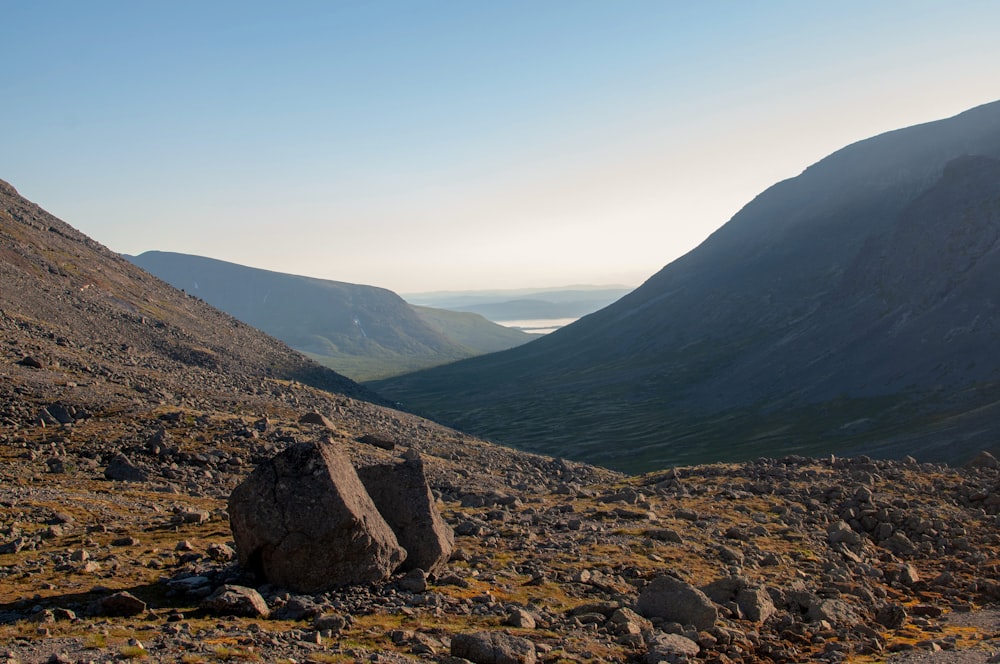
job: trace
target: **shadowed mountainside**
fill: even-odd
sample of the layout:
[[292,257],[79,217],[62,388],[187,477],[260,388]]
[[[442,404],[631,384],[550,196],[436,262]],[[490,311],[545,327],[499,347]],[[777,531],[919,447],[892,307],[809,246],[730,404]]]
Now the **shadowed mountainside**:
[[887,133],[842,149],[793,178],[767,189],[695,250],[672,263],[620,301],[548,336],[517,349],[372,384],[375,389],[414,411],[513,446],[637,471],[666,465],[798,453],[859,453],[958,461],[983,447],[997,449],[993,426],[1000,409],[997,301],[988,276],[997,274],[1000,189],[996,158],[1000,156],[1000,103],[992,103],[948,119]]
[[253,268],[208,258],[169,252],[150,251],[127,259],[149,272],[245,322],[278,338],[321,363],[358,380],[389,376],[508,348],[530,341],[533,337],[522,332],[497,325],[473,314],[461,316],[415,309],[396,294],[386,289],[294,275]]

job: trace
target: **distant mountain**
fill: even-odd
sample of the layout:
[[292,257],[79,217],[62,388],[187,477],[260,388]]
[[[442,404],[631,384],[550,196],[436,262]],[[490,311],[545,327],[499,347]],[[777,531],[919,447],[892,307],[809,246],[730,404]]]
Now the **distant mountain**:
[[491,323],[470,313],[464,317],[418,311],[391,291],[380,288],[279,273],[197,256],[168,252],[150,251],[128,259],[165,281],[278,338],[323,364],[359,381],[393,375],[511,347],[532,340],[532,336]]
[[408,301],[440,308],[477,313],[492,321],[513,321],[529,319],[550,319],[577,318],[607,306],[632,290],[623,286],[579,286],[556,289],[527,289],[500,291],[479,291],[424,293],[404,296]]
[[793,178],[767,189],[694,251],[672,263],[621,300],[546,337],[519,348],[373,384],[376,390],[413,410],[506,444],[635,471],[671,464],[744,459],[761,455],[852,453],[957,461],[982,448],[997,450],[1000,409],[1000,243],[1000,101],[948,119],[887,133],[842,149]]

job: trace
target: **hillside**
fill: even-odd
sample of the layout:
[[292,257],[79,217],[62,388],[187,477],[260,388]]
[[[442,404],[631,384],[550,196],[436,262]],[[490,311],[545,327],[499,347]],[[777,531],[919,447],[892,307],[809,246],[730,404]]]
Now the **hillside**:
[[846,147],[758,196],[694,251],[672,263],[623,299],[549,336],[516,349],[372,384],[376,390],[415,411],[512,446],[638,471],[670,464],[743,459],[759,455],[855,453],[960,461],[982,447],[996,448],[995,423],[1000,403],[996,298],[986,275],[996,273],[997,205],[996,158],[1000,157],[1000,103],[993,103],[948,119],[895,131]]
[[517,345],[530,340],[532,336],[496,325],[478,316],[458,317],[417,311],[393,292],[380,288],[306,277],[247,267],[213,259],[169,252],[150,251],[128,259],[145,270],[247,323],[272,335],[323,364],[357,380],[365,380],[403,373]]

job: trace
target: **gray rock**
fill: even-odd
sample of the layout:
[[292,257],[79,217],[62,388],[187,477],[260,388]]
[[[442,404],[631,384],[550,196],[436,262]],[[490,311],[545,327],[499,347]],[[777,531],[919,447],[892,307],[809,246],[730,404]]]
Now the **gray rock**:
[[396,444],[394,440],[386,436],[375,434],[365,434],[358,438],[358,442],[368,444],[383,449],[392,451],[395,448]]
[[98,614],[109,616],[116,616],[125,617],[138,615],[144,613],[147,608],[147,604],[130,593],[126,591],[122,591],[98,600],[96,608]]
[[422,460],[416,458],[397,464],[384,464],[362,467],[357,471],[362,483],[379,511],[394,533],[398,542],[407,552],[406,560],[402,566],[403,570],[421,569],[432,575],[441,570],[448,561],[454,548],[454,535],[451,528],[442,519],[427,481]]
[[310,412],[302,415],[299,419],[299,423],[306,424],[312,424],[321,426],[331,430],[335,429],[334,424],[326,417],[320,413],[316,412]]
[[106,468],[104,473],[105,479],[132,482],[142,482],[148,480],[148,473],[135,465],[123,454],[119,454],[111,459]]
[[880,543],[879,545],[897,555],[904,556],[909,556],[915,553],[917,549],[913,542],[902,533],[897,531],[888,538]]
[[222,585],[201,602],[201,607],[213,614],[241,616],[255,618],[268,618],[270,611],[263,597],[254,589],[235,585]]
[[875,614],[875,621],[879,624],[889,629],[899,629],[905,624],[908,617],[907,611],[902,604],[892,603],[888,603],[879,607]]
[[687,637],[677,634],[657,633],[647,641],[647,650],[643,661],[649,664],[658,664],[662,662],[672,662],[686,661],[686,658],[695,657],[700,651],[699,645]]
[[406,553],[368,495],[345,453],[333,445],[325,442],[297,444],[260,465],[231,493],[228,510],[239,563],[278,586],[305,593],[317,593],[340,586],[384,580],[403,562]]
[[535,646],[532,642],[526,639],[509,635],[501,632],[477,632],[456,635],[452,638],[451,647],[451,655],[469,660],[475,664],[534,664],[536,660]]
[[420,568],[409,570],[399,581],[400,587],[412,593],[424,593],[427,589],[427,574]]
[[807,617],[810,621],[816,622],[824,620],[834,625],[846,626],[856,624],[860,622],[858,615],[854,608],[845,601],[837,599],[818,599],[808,606]]
[[762,623],[776,613],[776,608],[769,593],[761,586],[741,588],[736,595],[736,602],[743,616],[750,621]]
[[979,452],[976,456],[964,465],[965,468],[975,469],[980,468],[995,469],[1000,468],[1000,463],[994,455],[987,451],[984,450]]
[[519,607],[514,607],[508,614],[504,620],[503,624],[514,627],[525,629],[535,629],[536,625],[535,617],[531,613],[524,609]]
[[844,543],[850,545],[856,545],[861,543],[861,536],[853,530],[849,524],[844,521],[838,521],[830,526],[827,531],[828,540],[830,544]]
[[718,617],[717,607],[703,592],[684,582],[669,576],[661,576],[654,579],[640,593],[637,604],[638,612],[646,618],[660,618],[685,625],[692,625],[699,630],[707,630],[714,625]]

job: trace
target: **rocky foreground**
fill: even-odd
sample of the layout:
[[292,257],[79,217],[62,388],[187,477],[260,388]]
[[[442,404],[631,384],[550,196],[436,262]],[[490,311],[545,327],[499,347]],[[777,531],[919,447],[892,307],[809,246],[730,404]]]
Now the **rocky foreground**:
[[[404,414],[297,385],[287,388],[299,405],[227,413],[169,406],[125,414],[84,412],[65,401],[35,404],[26,425],[27,401],[7,398],[9,424],[0,438],[0,639],[7,662],[100,662],[130,659],[189,663],[233,660],[279,662],[641,662],[692,661],[721,662],[880,661],[905,651],[943,655],[952,650],[986,660],[1000,645],[1000,626],[968,619],[1000,598],[1000,470],[988,454],[973,469],[869,459],[787,459],[685,468],[636,477],[499,448]],[[331,437],[360,468],[420,453],[442,516],[457,536],[450,560],[432,576],[410,571],[381,582],[299,595],[257,580],[236,563],[226,505],[232,489],[259,463],[293,443]],[[49,369],[12,363],[5,370],[15,384]],[[302,423],[303,404],[326,410],[327,424]],[[248,590],[263,603],[241,599]]]

